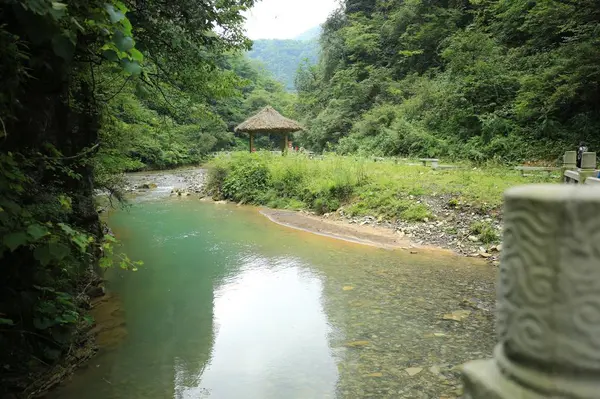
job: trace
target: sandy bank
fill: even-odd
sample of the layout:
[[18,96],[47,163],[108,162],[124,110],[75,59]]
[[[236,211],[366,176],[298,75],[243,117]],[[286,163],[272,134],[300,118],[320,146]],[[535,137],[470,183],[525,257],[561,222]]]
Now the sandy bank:
[[275,223],[291,228],[308,232],[315,234],[351,242],[388,249],[395,249],[414,250],[418,249],[439,250],[449,252],[453,251],[443,249],[418,245],[386,228],[382,227],[363,225],[355,225],[342,220],[328,220],[317,216],[294,211],[263,208],[259,212]]

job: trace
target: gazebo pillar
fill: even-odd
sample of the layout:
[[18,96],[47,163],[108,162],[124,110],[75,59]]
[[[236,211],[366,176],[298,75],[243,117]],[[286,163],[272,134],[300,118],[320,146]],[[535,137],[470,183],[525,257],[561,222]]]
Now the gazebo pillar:
[[253,133],[249,133],[249,150],[251,154],[253,152],[254,144],[254,135]]
[[282,155],[285,155],[287,151],[288,147],[288,133],[285,133],[284,136],[282,144]]

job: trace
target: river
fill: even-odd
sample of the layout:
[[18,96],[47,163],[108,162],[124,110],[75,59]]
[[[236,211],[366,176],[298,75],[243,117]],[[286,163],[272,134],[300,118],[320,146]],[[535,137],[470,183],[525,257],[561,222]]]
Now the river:
[[130,257],[146,262],[137,272],[110,271],[109,288],[119,299],[124,313],[126,334],[114,347],[102,349],[89,365],[50,396],[63,399],[138,398],[290,399],[321,398],[453,398],[461,395],[459,365],[468,360],[491,356],[493,345],[495,269],[481,261],[430,251],[409,252],[380,249],[318,236],[273,224],[254,208],[201,202],[194,198],[171,198],[159,195],[138,196],[129,209],[112,212],[108,222]]

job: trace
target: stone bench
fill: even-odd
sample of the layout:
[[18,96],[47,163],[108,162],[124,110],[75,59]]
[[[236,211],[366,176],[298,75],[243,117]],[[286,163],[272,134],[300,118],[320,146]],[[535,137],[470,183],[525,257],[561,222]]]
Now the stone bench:
[[427,166],[427,163],[430,163],[433,168],[437,168],[439,163],[439,159],[429,158],[421,158],[423,159],[419,159],[423,166]]
[[561,168],[555,167],[539,167],[523,166],[519,166],[514,169],[520,171],[522,176],[526,176],[526,172],[547,172],[549,176],[552,172],[559,171],[561,170]]
[[581,178],[578,170],[565,170],[564,173],[564,182],[567,184],[578,184],[581,182]]
[[585,183],[583,184],[590,185],[599,185],[600,183],[600,178],[594,177],[588,177],[585,181]]

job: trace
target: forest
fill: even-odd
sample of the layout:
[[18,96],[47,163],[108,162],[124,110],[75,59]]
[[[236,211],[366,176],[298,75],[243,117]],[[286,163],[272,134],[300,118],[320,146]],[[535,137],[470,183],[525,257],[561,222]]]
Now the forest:
[[[111,266],[135,271],[140,263],[119,252],[119,244],[100,220],[94,194],[107,193],[111,199],[122,199],[123,172],[145,169],[162,169],[201,163],[214,151],[247,149],[247,137],[233,133],[236,125],[268,104],[307,127],[293,141],[314,152],[334,151],[340,155],[425,156],[480,162],[554,161],[567,149],[584,140],[593,151],[600,145],[600,6],[596,0],[348,0],[325,21],[318,43],[319,57],[311,62],[296,61],[284,65],[287,82],[295,68],[294,95],[258,62],[247,57],[253,43],[243,33],[244,12],[252,7],[255,0],[199,1],[119,0],[4,0],[0,6],[0,274],[0,393],[36,394],[48,388],[46,370],[67,360],[89,337],[84,333],[91,323],[87,313],[86,290],[97,271]],[[337,196],[324,203],[298,195],[301,200],[328,211],[340,204]],[[255,146],[268,150],[273,144],[266,135]],[[268,51],[258,42],[253,52]]]
[[342,154],[415,155],[467,159],[478,162],[492,159],[501,162],[533,160],[555,160],[567,148],[574,148],[582,140],[588,142],[590,148],[598,148],[600,121],[600,3],[593,0],[554,0],[540,1],[518,0],[413,0],[399,1],[347,0],[345,6],[332,14],[323,26],[320,62],[314,66],[303,66],[296,77],[298,95],[297,114],[303,118],[309,132],[298,137],[305,147],[318,151],[333,150]]
[[[119,252],[117,242],[100,220],[94,195],[102,191],[117,199],[122,198],[122,172],[144,168],[165,168],[199,162],[208,152],[223,147],[234,148],[239,140],[230,132],[237,123],[267,104],[277,105],[282,113],[293,104],[281,85],[243,56],[252,44],[244,35],[242,12],[253,6],[253,0],[201,3],[191,0],[163,1],[88,1],[8,0],[0,4],[0,44],[2,81],[0,85],[0,274],[0,396],[13,393],[28,397],[44,391],[88,355],[80,354],[90,337],[86,332],[92,322],[87,315],[87,291],[101,268],[116,267],[136,271],[140,263]],[[57,375],[48,375],[48,370],[58,370]]]

